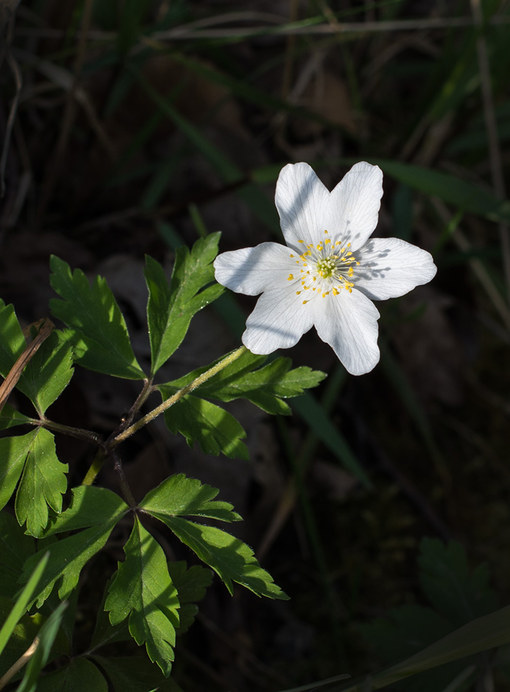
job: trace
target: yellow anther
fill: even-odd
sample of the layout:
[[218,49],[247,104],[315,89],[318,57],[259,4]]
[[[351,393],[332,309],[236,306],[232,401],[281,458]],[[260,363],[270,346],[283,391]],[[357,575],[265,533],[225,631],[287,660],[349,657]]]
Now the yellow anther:
[[294,278],[293,274],[289,274],[288,279],[289,281],[294,279]]

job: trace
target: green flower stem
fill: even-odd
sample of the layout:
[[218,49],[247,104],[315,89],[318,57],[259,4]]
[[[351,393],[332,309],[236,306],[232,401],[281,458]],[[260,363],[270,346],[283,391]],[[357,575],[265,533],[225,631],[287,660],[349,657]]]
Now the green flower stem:
[[102,467],[106,457],[105,451],[101,448],[96,455],[83,480],[81,485],[92,485],[94,481]]
[[234,361],[247,351],[246,346],[242,346],[228,355],[211,368],[200,375],[192,382],[178,391],[153,410],[138,420],[138,421],[116,435],[109,444],[110,449],[116,446],[150,422],[185,396],[190,393]]

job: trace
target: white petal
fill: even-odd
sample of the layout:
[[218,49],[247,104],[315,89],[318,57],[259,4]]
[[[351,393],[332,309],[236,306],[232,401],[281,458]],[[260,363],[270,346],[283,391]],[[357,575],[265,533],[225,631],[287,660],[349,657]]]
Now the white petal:
[[350,170],[331,192],[325,221],[327,230],[334,239],[339,239],[344,243],[351,242],[351,250],[356,250],[364,244],[377,226],[381,198],[383,193],[382,182],[382,172],[379,167],[365,162],[361,162],[354,165]]
[[331,346],[349,373],[353,375],[360,375],[371,371],[379,361],[380,356],[377,344],[379,312],[370,300],[361,293],[355,290],[349,293],[343,289],[338,296],[329,296],[325,299],[314,302],[315,314],[314,321],[319,337]]
[[432,257],[428,252],[397,238],[372,238],[355,255],[360,264],[356,267],[353,279],[356,287],[370,298],[382,300],[403,295],[417,286],[429,282],[435,275],[437,270]]
[[280,348],[289,348],[295,345],[304,333],[308,331],[313,324],[313,311],[309,302],[305,306],[292,288],[286,285],[285,290],[272,289],[263,293],[246,322],[247,328],[242,337],[243,344],[255,354],[268,354]]
[[289,274],[295,269],[295,260],[290,257],[289,249],[281,244],[266,242],[254,247],[221,253],[214,261],[215,275],[216,280],[221,284],[236,292],[248,295],[258,295],[271,286],[283,286],[287,287]]
[[315,242],[322,237],[325,228],[323,218],[329,202],[330,193],[307,163],[287,164],[280,172],[276,187],[275,202],[280,218],[282,231],[288,246],[296,250],[300,249],[299,239],[306,244]]

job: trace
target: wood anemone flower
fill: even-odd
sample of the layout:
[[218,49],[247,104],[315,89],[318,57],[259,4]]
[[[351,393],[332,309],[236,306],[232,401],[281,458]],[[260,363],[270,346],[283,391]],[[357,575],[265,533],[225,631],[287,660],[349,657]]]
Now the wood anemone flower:
[[248,295],[262,294],[247,320],[242,342],[255,354],[268,354],[278,349],[291,347],[314,325],[321,339],[330,345],[347,370],[354,375],[365,374],[374,368],[380,357],[377,341],[379,312],[372,302],[400,296],[433,279],[437,270],[431,254],[398,238],[370,238],[377,224],[382,192],[382,173],[378,166],[362,162],[355,164],[330,193],[307,163],[288,164],[281,171],[277,182],[275,200],[287,246],[271,242],[220,254],[214,262],[216,281],[234,291]]

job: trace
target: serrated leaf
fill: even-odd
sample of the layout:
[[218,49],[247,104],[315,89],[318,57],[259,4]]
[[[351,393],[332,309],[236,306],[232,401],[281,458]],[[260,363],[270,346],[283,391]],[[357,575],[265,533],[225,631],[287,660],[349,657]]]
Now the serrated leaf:
[[205,595],[207,589],[212,583],[212,571],[199,565],[195,565],[188,569],[185,561],[173,561],[168,563],[168,567],[171,578],[179,594],[180,608],[179,612],[180,620],[179,626],[177,634],[180,635],[186,632],[193,623],[198,612],[198,607],[195,602],[202,600]]
[[435,610],[447,617],[453,626],[459,626],[476,617],[487,614],[497,607],[497,597],[490,587],[488,568],[481,564],[471,571],[468,566],[465,551],[462,545],[454,540],[446,544],[438,539],[424,538],[420,545],[420,555],[418,560],[420,568],[420,581],[422,588]]
[[160,264],[150,257],[146,256],[145,276],[149,294],[147,313],[152,361],[151,373],[154,374],[178,348],[185,336],[192,318],[197,312],[220,296],[224,289],[218,283],[207,287],[214,279],[214,272],[212,264],[218,250],[219,233],[214,233],[197,241],[189,251],[185,246],[178,249],[170,282],[167,281],[164,271]]
[[32,420],[31,419],[18,411],[8,404],[5,404],[0,412],[0,430],[4,430],[21,425],[28,423]]
[[182,692],[181,688],[172,679],[162,680],[160,671],[151,664],[147,657],[135,656],[126,657],[115,657],[93,656],[93,658],[105,672],[111,685],[112,692],[158,692]]
[[[50,560],[42,576],[36,596],[38,605],[41,606],[51,593],[56,584],[60,579],[59,595],[60,599],[67,598],[76,585],[82,568],[92,556],[103,547],[114,527],[130,509],[116,493],[109,490],[92,486],[80,486],[72,490],[73,496],[70,507],[56,517],[40,544],[44,553],[47,549],[50,554]],[[26,578],[41,551],[25,561],[22,580]],[[51,538],[56,533],[81,529],[85,530],[57,541]],[[50,541],[45,540],[49,537]]]
[[145,375],[134,355],[125,320],[115,299],[104,278],[97,276],[91,284],[83,272],[77,268],[73,273],[68,264],[53,255],[50,261],[52,272],[50,279],[51,286],[61,298],[50,300],[50,306],[53,314],[64,322],[76,335],[75,350],[81,365],[92,370],[127,379],[143,379]]
[[218,489],[202,483],[196,479],[188,478],[183,474],[176,474],[166,479],[158,486],[149,492],[138,506],[154,516],[196,516],[207,517],[229,522],[242,520],[240,515],[233,511],[233,505],[227,502],[214,500],[218,493]]
[[66,474],[69,466],[60,462],[56,455],[54,435],[44,428],[40,428],[25,437],[32,435],[15,501],[15,512],[20,525],[26,522],[26,529],[29,534],[37,537],[41,535],[48,522],[48,506],[58,513],[62,506],[62,495],[66,492],[67,486]]
[[19,357],[26,347],[26,341],[12,305],[7,305],[0,299],[0,374],[5,377],[18,357]]
[[178,538],[196,553],[198,557],[215,571],[225,584],[228,590],[232,595],[233,591],[232,582],[236,582],[250,590],[257,595],[275,599],[288,599],[284,593],[274,582],[270,574],[261,568],[251,548],[239,539],[215,527],[201,525],[178,517],[159,516],[159,519],[165,523]]
[[23,435],[12,437],[0,438],[0,509],[4,507],[11,497],[14,491],[23,470],[24,463],[38,433],[37,429]]
[[108,489],[95,486],[81,486],[72,488],[72,501],[66,511],[56,516],[43,536],[47,537],[61,532],[75,530],[100,525],[117,524],[130,509],[118,494]]
[[28,363],[21,376],[17,386],[31,400],[39,414],[43,415],[51,404],[57,399],[69,383],[74,373],[73,367],[72,348],[69,338],[60,331],[54,331],[43,343]]
[[108,684],[105,678],[94,663],[83,657],[76,657],[71,659],[66,667],[57,671],[40,677],[37,683],[37,692],[108,692]]
[[[315,371],[305,366],[292,369],[292,359],[280,357],[265,365],[268,356],[261,356],[247,351],[195,390],[202,396],[227,402],[244,397],[266,412],[274,415],[290,413],[290,407],[282,399],[299,396],[307,389],[317,386],[327,375],[320,371]],[[196,370],[177,380],[167,383],[163,386],[177,390],[187,385],[202,373],[215,365],[219,361],[215,361],[209,365]]]
[[149,658],[159,666],[165,675],[169,676],[174,658],[175,630],[179,623],[179,598],[168,572],[166,557],[160,545],[135,517],[133,529],[129,538],[124,547],[125,561],[118,564],[118,570],[110,586],[104,608],[110,612],[110,621],[114,626],[128,618],[129,630],[138,645],[145,644]]
[[116,522],[94,526],[47,545],[45,540],[41,542],[43,549],[31,557],[26,561],[21,579],[22,582],[26,581],[42,552],[50,551],[50,559],[43,573],[36,595],[33,600],[39,608],[50,595],[57,583],[59,583],[58,594],[61,600],[67,598],[78,583],[80,572],[88,561],[104,546]]
[[[241,441],[247,435],[239,422],[229,413],[222,408],[210,402],[192,395],[188,395],[165,411],[164,416],[166,425],[174,434],[179,433],[184,436],[190,447],[196,441],[204,452],[214,455],[223,454],[229,458],[249,459],[248,447]],[[159,388],[164,399],[168,398],[175,391],[162,384]]]

